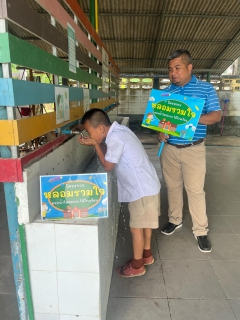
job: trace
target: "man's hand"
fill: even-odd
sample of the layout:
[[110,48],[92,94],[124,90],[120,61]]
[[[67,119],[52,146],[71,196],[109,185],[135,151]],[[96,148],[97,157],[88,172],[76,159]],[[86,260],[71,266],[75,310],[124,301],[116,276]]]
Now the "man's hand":
[[96,146],[97,142],[97,141],[89,137],[85,137],[83,138],[79,136],[78,138],[78,142],[83,145],[90,146]]
[[212,112],[205,114],[201,115],[200,120],[199,118],[199,123],[202,124],[206,125],[210,125],[220,121],[221,119],[221,111],[212,111]]
[[165,142],[166,144],[168,137],[169,139],[169,135],[166,134],[162,132],[161,131],[158,135],[158,140],[161,142]]

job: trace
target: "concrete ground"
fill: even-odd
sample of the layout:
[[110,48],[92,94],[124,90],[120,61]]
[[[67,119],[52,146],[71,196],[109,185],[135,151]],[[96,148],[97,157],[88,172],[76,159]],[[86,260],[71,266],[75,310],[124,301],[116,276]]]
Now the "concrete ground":
[[[107,320],[197,320],[240,320],[240,187],[240,148],[233,144],[240,140],[237,136],[231,140],[221,137],[221,146],[207,146],[207,171],[205,187],[210,230],[209,237],[213,246],[213,251],[209,254],[204,254],[199,251],[191,230],[192,225],[188,209],[186,195],[184,195],[184,216],[183,227],[179,229],[171,236],[166,236],[160,233],[160,229],[155,231],[152,238],[152,247],[156,263],[147,267],[147,273],[141,277],[127,279],[119,277],[115,271],[116,267],[123,264],[132,257],[131,237],[128,225],[129,216],[126,205],[123,205],[120,217],[118,238],[108,307]],[[16,296],[11,263],[11,257],[3,186],[0,182],[0,320],[19,320]],[[157,156],[157,144],[145,144],[146,150],[157,171],[162,184],[161,195],[161,207],[160,228],[167,220],[167,195]]]
[[[240,137],[238,136],[228,136],[212,135],[208,135],[205,142],[206,146],[219,146],[236,147],[240,147]],[[151,144],[149,145],[156,144],[157,144],[157,140],[156,135],[153,131],[148,130],[152,133],[150,135],[148,132],[144,133],[135,133],[144,145],[147,144]]]
[[[120,218],[118,239],[108,306],[107,320],[203,320],[227,320],[240,319],[240,190],[240,148],[235,147],[207,147],[207,171],[205,187],[210,230],[209,235],[213,248],[211,253],[201,253],[197,247],[197,243],[192,233],[192,224],[188,208],[186,195],[184,195],[183,226],[170,236],[162,235],[159,228],[153,233],[152,242],[152,248],[156,263],[147,267],[147,271],[144,276],[133,278],[123,278],[117,275],[115,271],[116,267],[122,265],[132,257],[131,235],[129,229],[129,217],[127,206],[123,206]],[[157,145],[145,145],[148,154],[157,171],[162,183],[161,196],[161,207],[160,228],[168,221],[167,214],[167,195],[157,155]]]

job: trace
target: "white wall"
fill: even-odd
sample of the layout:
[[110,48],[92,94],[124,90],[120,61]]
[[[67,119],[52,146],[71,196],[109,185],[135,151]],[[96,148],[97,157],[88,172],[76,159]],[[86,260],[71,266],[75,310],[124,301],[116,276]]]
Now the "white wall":
[[[144,114],[147,104],[150,92],[150,90],[145,90],[141,89],[137,90],[123,89],[119,91],[119,99],[120,105],[118,108],[118,113],[125,115]],[[222,110],[224,105],[223,99],[230,99],[227,110],[226,116],[231,116],[240,117],[240,92],[236,91],[217,91],[217,92]]]
[[[26,237],[30,274],[30,278],[35,320],[72,320],[76,319],[83,320],[105,320],[112,272],[118,224],[119,205],[117,199],[117,188],[116,179],[112,173],[108,173],[108,187],[109,217],[100,219],[87,219],[75,221],[42,221],[40,217],[40,188],[39,175],[48,175],[103,171],[102,167],[97,163],[93,148],[81,146],[77,141],[77,136],[75,136],[46,156],[24,170],[24,182],[15,184],[18,207],[18,219],[20,224],[26,224]],[[111,122],[117,118],[117,108],[110,113]]]
[[226,116],[229,116],[240,117],[240,92],[236,91],[217,91],[220,103],[222,110],[223,110],[224,105],[224,101],[222,100],[228,99],[230,100],[227,106],[226,112]]

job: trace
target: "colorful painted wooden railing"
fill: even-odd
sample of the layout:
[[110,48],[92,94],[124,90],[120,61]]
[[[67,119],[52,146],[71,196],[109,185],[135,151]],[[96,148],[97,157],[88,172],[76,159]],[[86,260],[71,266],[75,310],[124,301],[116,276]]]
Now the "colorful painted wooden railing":
[[[78,68],[76,69],[76,73],[69,71],[69,66],[67,62],[41,49],[28,41],[19,38],[9,33],[0,33],[0,64],[13,63],[29,69],[37,70],[51,74],[97,86],[101,86],[102,82],[100,77]],[[102,61],[101,49],[104,47],[99,37],[95,31],[79,6],[75,1],[66,0],[65,2],[73,12],[88,34],[96,43],[99,47],[96,47],[73,19],[64,9],[57,0],[36,0],[37,3],[53,17],[66,30],[68,22],[74,28],[76,37],[79,44],[76,48],[76,60],[83,64],[100,75],[102,74],[102,68],[96,60]],[[0,13],[0,17],[10,21],[19,27],[33,34],[33,38],[39,39],[59,49],[67,54],[68,50],[68,41],[67,36],[62,33],[40,14],[29,6],[24,0],[6,0],[1,2]],[[77,107],[70,107],[70,119],[61,124],[57,125],[55,120],[56,116],[55,112],[45,114],[17,120],[0,120],[0,146],[17,146],[23,143],[45,134],[48,132],[81,118],[83,114],[83,108],[81,105]],[[54,89],[56,85],[2,78],[0,78],[0,106],[16,107],[23,105],[31,105],[43,103],[53,103],[55,99],[54,96]],[[109,55],[111,78],[111,90],[106,95],[100,90],[90,90],[90,99],[102,98],[103,101],[91,104],[91,107],[105,108],[116,103],[116,95],[115,91],[118,87],[118,76],[119,70],[112,58]],[[81,101],[83,98],[83,89],[69,86],[70,101]],[[95,60],[90,58],[89,54],[96,58]],[[81,45],[85,50],[80,49]]]

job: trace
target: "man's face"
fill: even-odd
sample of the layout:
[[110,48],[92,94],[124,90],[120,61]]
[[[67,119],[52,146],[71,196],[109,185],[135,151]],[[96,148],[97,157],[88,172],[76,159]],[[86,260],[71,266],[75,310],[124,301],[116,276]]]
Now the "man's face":
[[91,138],[98,142],[99,143],[101,143],[104,137],[103,135],[104,127],[100,125],[96,128],[95,128],[91,125],[89,121],[86,121],[84,124],[84,129],[86,130],[90,137]]
[[191,78],[192,64],[187,65],[186,62],[183,61],[181,57],[179,57],[169,61],[168,69],[169,71],[169,79],[170,79],[172,83],[178,86],[183,86],[189,82]]

